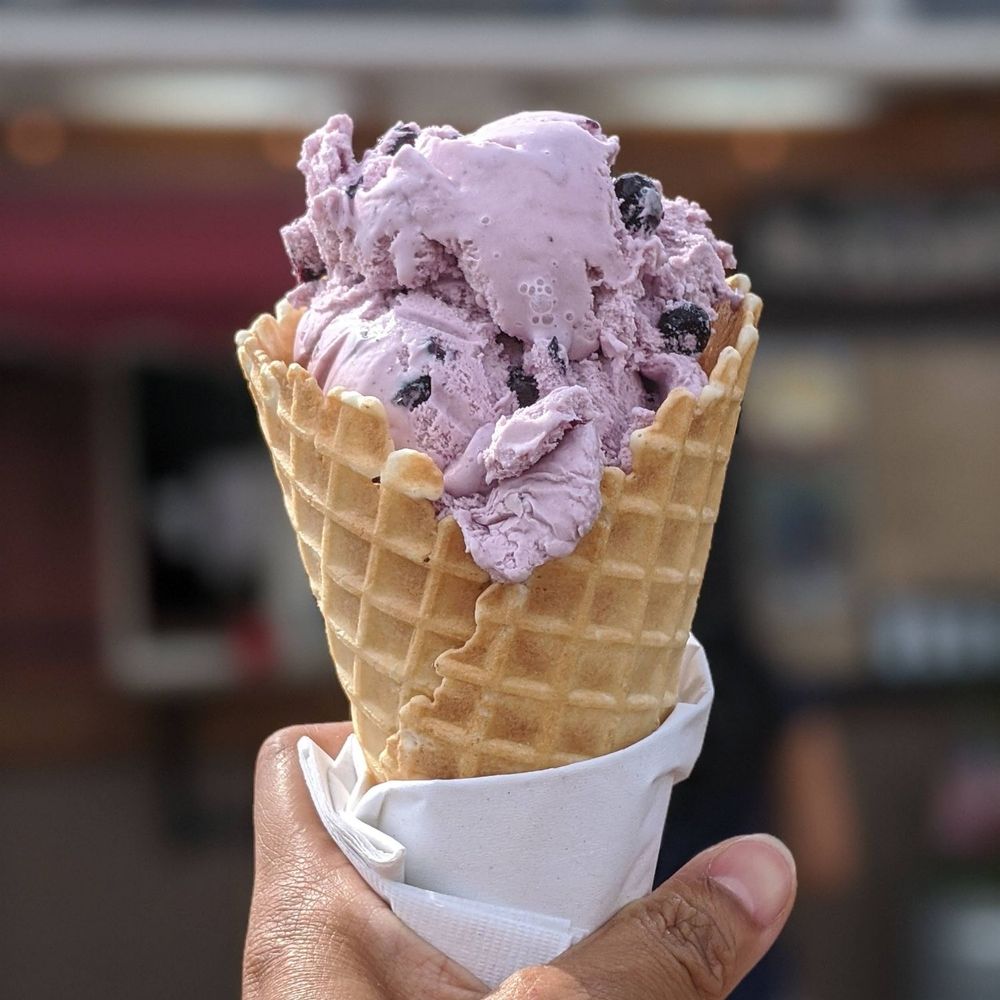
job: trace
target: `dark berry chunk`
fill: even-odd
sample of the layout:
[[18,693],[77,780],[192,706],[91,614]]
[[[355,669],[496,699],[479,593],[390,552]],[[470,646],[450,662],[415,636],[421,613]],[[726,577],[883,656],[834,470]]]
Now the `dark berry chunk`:
[[644,401],[646,408],[654,410],[658,409],[658,399],[659,397],[658,388],[655,382],[646,376],[640,375],[641,381],[644,391]]
[[379,139],[376,148],[377,152],[390,156],[394,154],[405,145],[413,145],[419,133],[419,127],[414,123],[406,123],[398,122]]
[[321,279],[326,273],[326,268],[319,249],[306,217],[301,217],[281,228],[281,235],[292,269],[292,273],[298,283],[312,282]]
[[510,369],[507,382],[508,386],[516,395],[519,407],[529,406],[537,401],[539,397],[538,385],[534,377],[525,373],[522,367],[518,366]]
[[657,228],[662,217],[662,203],[660,195],[652,179],[640,173],[633,172],[624,174],[615,179],[614,188],[618,200],[623,221],[629,231],[651,233]]
[[326,267],[322,264],[318,266],[304,262],[300,262],[296,268],[295,276],[300,283],[316,281],[324,277],[327,273]]
[[436,338],[431,337],[426,344],[426,349],[431,353],[436,360],[440,361],[444,361],[446,357],[446,352],[440,341]]
[[710,337],[711,329],[708,313],[693,303],[683,303],[679,306],[660,315],[657,326],[663,335],[664,348],[669,352],[690,355],[696,355],[703,351]]
[[361,187],[362,182],[362,178],[360,178],[348,186],[345,190],[345,192],[348,198],[354,198],[358,189]]
[[566,360],[562,352],[561,346],[557,337],[553,337],[548,344],[548,354],[559,367],[562,373],[565,374],[567,370]]
[[431,375],[422,375],[404,384],[393,397],[392,402],[399,406],[412,410],[427,401],[431,394]]

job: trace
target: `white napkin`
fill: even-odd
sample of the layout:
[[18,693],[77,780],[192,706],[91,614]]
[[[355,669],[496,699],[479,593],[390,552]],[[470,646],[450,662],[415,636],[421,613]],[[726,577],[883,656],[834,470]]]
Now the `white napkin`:
[[326,829],[372,888],[388,902],[394,912],[419,935],[493,987],[521,967],[547,962],[602,924],[622,906],[650,891],[672,785],[688,776],[701,749],[714,689],[703,648],[692,636],[685,651],[678,704],[663,725],[646,739],[615,753],[555,769],[478,778],[371,783],[361,749],[352,735],[334,761],[307,737],[298,742],[301,767],[314,805]]

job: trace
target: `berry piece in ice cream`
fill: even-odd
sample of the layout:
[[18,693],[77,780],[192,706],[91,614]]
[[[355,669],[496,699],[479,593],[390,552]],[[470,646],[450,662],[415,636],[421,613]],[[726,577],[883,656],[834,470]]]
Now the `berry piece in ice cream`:
[[419,126],[414,123],[405,123],[399,122],[381,136],[375,148],[377,151],[387,156],[392,156],[404,146],[414,144],[420,132]]
[[661,220],[663,212],[662,199],[654,181],[641,173],[631,172],[622,175],[615,179],[614,190],[618,200],[622,219],[627,229],[633,232],[641,232],[649,234],[655,231]]
[[382,400],[394,446],[425,451],[443,472],[444,493],[436,504],[438,516],[454,516],[472,556],[496,581],[521,582],[544,561],[570,553],[599,515],[603,467],[631,468],[630,435],[651,422],[656,409],[675,388],[698,395],[708,380],[697,361],[720,305],[736,305],[740,296],[726,284],[726,270],[735,266],[731,246],[715,238],[704,210],[682,197],[664,197],[660,183],[640,173],[612,174],[619,143],[590,118],[550,111],[513,114],[465,135],[451,127],[398,122],[358,159],[353,148],[353,122],[337,114],[305,140],[299,166],[306,180],[306,212],[281,232],[298,284],[287,297],[302,309],[292,354],[325,390],[342,387]]
[[539,397],[539,391],[536,379],[532,376],[525,373],[522,367],[516,366],[511,368],[507,381],[507,385],[516,394],[518,406],[523,407],[529,406],[537,401]]
[[430,398],[432,387],[430,375],[422,375],[404,384],[393,397],[392,403],[410,410],[424,403]]
[[566,360],[563,353],[561,346],[557,337],[553,337],[549,342],[548,347],[548,352],[550,357],[557,365],[562,373],[565,374],[567,370]]
[[281,233],[286,252],[292,267],[292,273],[298,282],[305,283],[316,281],[325,276],[327,269],[315,239],[305,219],[301,218],[282,228]]
[[706,311],[691,303],[682,304],[661,314],[657,325],[663,336],[663,345],[668,352],[689,355],[699,354],[704,350],[711,333],[710,321]]
[[326,275],[326,268],[322,264],[314,267],[307,264],[303,264],[297,269],[296,276],[300,282],[310,282],[318,280]]

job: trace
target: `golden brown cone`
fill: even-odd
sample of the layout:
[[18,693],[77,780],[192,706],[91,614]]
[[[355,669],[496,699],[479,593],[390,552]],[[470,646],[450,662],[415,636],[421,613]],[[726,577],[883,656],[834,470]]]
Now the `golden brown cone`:
[[601,483],[603,504],[596,523],[570,556],[539,566],[524,584],[493,583],[469,556],[453,518],[437,519],[433,503],[443,492],[443,475],[428,455],[409,450],[394,451],[381,402],[337,388],[324,396],[314,378],[289,359],[299,313],[284,305],[237,335],[238,353],[275,466],[342,685],[350,698],[355,732],[378,780],[475,776],[552,767],[620,749],[655,731],[675,704],[681,663],[703,575],[739,412],[757,343],[761,303],[744,275],[729,281],[745,294],[740,308],[722,307],[702,359],[711,379],[697,400],[684,389],[671,391],[651,425],[632,435],[633,472],[607,467]]

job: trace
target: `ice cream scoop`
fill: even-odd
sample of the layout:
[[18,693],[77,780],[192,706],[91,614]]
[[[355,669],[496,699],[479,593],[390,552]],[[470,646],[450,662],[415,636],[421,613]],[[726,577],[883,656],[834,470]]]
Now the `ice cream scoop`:
[[619,143],[590,118],[555,112],[525,112],[464,135],[451,128],[397,123],[357,162],[352,149],[352,122],[341,114],[306,139],[300,165],[306,181],[307,212],[282,231],[298,285],[288,297],[305,311],[298,325],[293,355],[326,390],[339,386],[378,398],[385,407],[393,443],[430,454],[445,475],[439,515],[454,515],[472,558],[496,580],[518,583],[551,558],[568,554],[593,525],[600,509],[602,467],[631,468],[631,433],[648,425],[665,397],[677,386],[698,395],[707,378],[697,360],[720,304],[737,305],[740,295],[726,284],[725,271],[736,264],[730,246],[713,237],[705,211],[683,198],[665,198],[659,183],[641,174],[611,174]]

